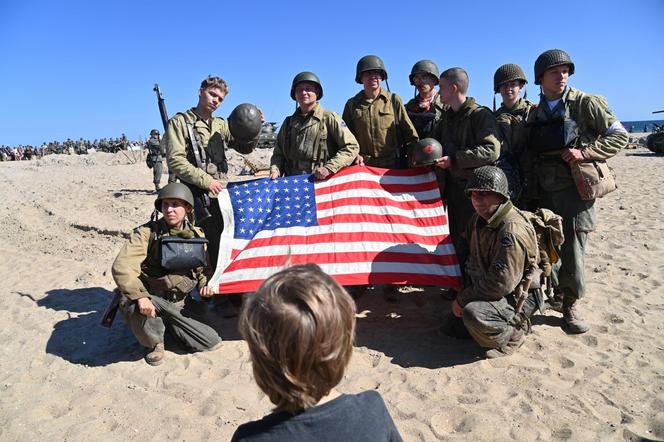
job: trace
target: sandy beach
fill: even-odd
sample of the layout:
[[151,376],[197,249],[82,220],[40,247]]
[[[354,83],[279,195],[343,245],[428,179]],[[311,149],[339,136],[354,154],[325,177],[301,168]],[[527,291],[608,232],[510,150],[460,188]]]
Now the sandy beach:
[[[237,333],[237,318],[224,318],[206,303],[196,311],[220,333],[225,343],[214,352],[187,354],[168,344],[164,365],[152,367],[143,362],[144,351],[118,316],[110,330],[97,325],[115,287],[110,272],[112,262],[131,229],[149,219],[154,198],[151,172],[140,159],[123,154],[95,153],[81,156],[51,155],[35,161],[0,162],[0,180],[3,184],[0,203],[0,324],[0,441],[175,440],[229,440],[238,425],[270,413],[271,403],[253,382],[247,347]],[[586,267],[589,293],[579,306],[592,329],[584,335],[567,335],[560,329],[561,315],[552,311],[534,318],[533,332],[515,355],[497,360],[484,360],[482,349],[472,341],[458,340],[440,334],[438,330],[451,305],[436,290],[403,294],[397,303],[387,303],[380,294],[367,294],[358,300],[358,328],[354,354],[339,391],[353,393],[374,388],[382,395],[405,441],[470,440],[664,440],[664,179],[664,157],[639,147],[622,152],[609,162],[617,174],[619,190],[597,201],[598,229],[590,236]],[[244,167],[237,154],[230,152],[231,174],[239,175]],[[269,151],[257,151],[249,159],[258,164],[267,164]]]

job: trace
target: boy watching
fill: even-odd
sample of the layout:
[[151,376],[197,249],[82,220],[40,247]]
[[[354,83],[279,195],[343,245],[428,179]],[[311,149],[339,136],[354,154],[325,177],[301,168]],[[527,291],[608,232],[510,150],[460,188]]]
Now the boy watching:
[[340,382],[352,354],[355,324],[355,303],[339,284],[314,264],[294,266],[281,271],[267,279],[256,292],[245,299],[239,326],[241,334],[248,344],[251,356],[254,376],[258,385],[276,407],[273,413],[260,420],[242,424],[235,432],[232,441],[339,441],[402,441],[379,393],[372,390],[354,395],[340,394],[334,387]]

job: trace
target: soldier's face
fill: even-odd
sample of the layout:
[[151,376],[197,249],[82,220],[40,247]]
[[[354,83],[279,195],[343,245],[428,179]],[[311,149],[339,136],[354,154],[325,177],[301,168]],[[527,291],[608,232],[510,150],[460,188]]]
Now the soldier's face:
[[488,221],[504,201],[504,197],[496,192],[486,191],[472,191],[470,196],[473,207],[479,216]]
[[455,95],[456,91],[456,86],[447,79],[448,78],[441,77],[439,81],[439,92],[441,100],[444,104],[448,104],[448,105],[452,103],[452,99]]
[[520,92],[522,88],[520,81],[511,81],[500,84],[499,89],[502,98],[505,103],[512,103],[516,101],[519,97]]
[[365,89],[378,89],[382,80],[382,72],[379,70],[370,70],[362,72],[362,73],[360,78]]
[[545,71],[541,77],[540,82],[543,91],[546,97],[552,99],[559,98],[563,93],[567,85],[569,77],[569,65],[561,65],[559,66],[555,66]]
[[313,104],[317,101],[318,95],[318,87],[315,83],[309,82],[299,82],[295,87],[294,93],[297,103],[301,106],[307,106]]
[[167,224],[171,227],[181,227],[185,217],[191,210],[191,206],[185,201],[174,198],[166,198],[162,200],[162,213]]
[[412,78],[415,85],[417,89],[420,94],[427,95],[433,91],[436,85],[435,79],[430,75],[423,73],[416,73]]
[[198,106],[203,109],[211,113],[215,111],[220,105],[224,99],[226,94],[218,87],[210,87],[199,90],[199,102]]

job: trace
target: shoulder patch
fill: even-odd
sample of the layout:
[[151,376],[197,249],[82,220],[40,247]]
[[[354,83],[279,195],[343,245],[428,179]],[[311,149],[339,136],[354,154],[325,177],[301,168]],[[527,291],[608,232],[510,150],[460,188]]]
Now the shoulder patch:
[[503,247],[510,247],[514,245],[514,243],[512,237],[509,233],[505,233],[501,239],[501,243]]

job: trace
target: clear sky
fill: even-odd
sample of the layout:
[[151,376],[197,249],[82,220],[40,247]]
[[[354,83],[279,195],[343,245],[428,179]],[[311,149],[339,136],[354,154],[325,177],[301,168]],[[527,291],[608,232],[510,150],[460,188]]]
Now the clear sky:
[[131,139],[146,138],[151,128],[162,128],[152,86],[159,82],[170,114],[196,105],[198,85],[209,74],[221,76],[230,84],[230,93],[216,115],[226,117],[236,105],[248,101],[261,107],[268,121],[280,122],[295,109],[289,94],[292,77],[303,69],[317,72],[324,86],[323,106],[341,114],[345,101],[361,88],[354,81],[356,61],[365,54],[378,54],[387,65],[389,87],[406,101],[414,94],[407,77],[413,64],[420,59],[433,59],[441,69],[462,66],[470,73],[470,95],[483,105],[491,106],[493,73],[504,62],[522,65],[530,81],[527,90],[534,101],[539,90],[532,82],[534,60],[542,51],[553,48],[566,49],[577,66],[569,84],[584,91],[604,95],[622,121],[664,118],[650,112],[664,108],[664,0],[617,0],[514,2],[476,1],[298,1],[173,1],[169,0],[59,1],[0,0],[0,144],[40,144],[45,141],[85,138],[117,137],[123,132]]

